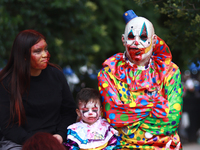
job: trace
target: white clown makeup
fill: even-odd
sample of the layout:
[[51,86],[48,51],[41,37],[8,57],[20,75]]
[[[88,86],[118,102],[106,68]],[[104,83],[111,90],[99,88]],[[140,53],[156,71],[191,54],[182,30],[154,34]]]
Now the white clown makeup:
[[87,102],[89,103],[79,102],[79,109],[76,110],[76,111],[78,115],[83,121],[84,122],[90,125],[91,125],[97,121],[101,115],[101,107],[99,99],[98,101],[95,101],[91,99],[90,101]]
[[122,41],[126,49],[127,54],[129,59],[131,59],[130,61],[136,64],[137,65],[144,65],[149,61],[150,57],[152,54],[153,47],[156,41],[156,35],[154,34],[154,30],[153,26],[151,22],[145,18],[141,17],[135,17],[135,18],[129,21],[126,26],[124,34],[122,36]]

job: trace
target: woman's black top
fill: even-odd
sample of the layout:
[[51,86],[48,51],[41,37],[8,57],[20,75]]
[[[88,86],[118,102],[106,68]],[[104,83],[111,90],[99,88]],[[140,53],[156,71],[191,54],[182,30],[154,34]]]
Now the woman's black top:
[[67,126],[75,122],[77,116],[75,110],[76,109],[72,94],[71,93],[68,84],[64,75],[60,70],[56,68],[51,66],[47,66],[47,68],[43,70],[39,76],[35,77],[31,76],[30,87],[29,92],[23,95],[22,98],[27,120],[25,124],[21,126],[15,123],[8,124],[10,116],[10,98],[9,87],[7,77],[1,82],[0,87],[0,129],[1,133],[5,138],[14,142],[20,144],[24,143],[27,139],[37,132],[41,131],[46,132],[53,134],[57,134],[61,135],[64,141],[66,140]]

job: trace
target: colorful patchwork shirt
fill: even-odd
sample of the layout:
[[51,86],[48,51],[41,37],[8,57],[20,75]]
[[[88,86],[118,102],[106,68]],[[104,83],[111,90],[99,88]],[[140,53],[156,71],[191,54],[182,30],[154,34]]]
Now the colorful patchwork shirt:
[[107,120],[103,118],[99,118],[94,124],[90,125],[89,125],[85,123],[81,120],[82,121],[73,124],[68,127],[67,138],[67,143],[64,144],[65,146],[69,148],[69,150],[83,150],[81,149],[88,150],[112,150],[116,147],[117,143],[117,139],[118,131],[113,128],[107,121]]
[[103,63],[103,67],[98,74],[98,85],[102,98],[104,116],[112,126],[113,126],[119,131],[120,149],[180,149],[182,148],[179,137],[177,133],[178,127],[181,117],[183,104],[182,103],[183,87],[181,83],[181,74],[178,66],[171,61],[172,57],[169,48],[163,40],[157,37],[157,41],[152,54],[149,64],[146,66],[137,66],[128,60],[123,53],[118,53],[109,58]]

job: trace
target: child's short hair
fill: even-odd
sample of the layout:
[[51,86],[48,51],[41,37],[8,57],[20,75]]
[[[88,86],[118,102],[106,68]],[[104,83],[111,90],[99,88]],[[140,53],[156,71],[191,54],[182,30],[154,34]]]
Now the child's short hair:
[[77,94],[76,99],[76,104],[78,109],[79,103],[79,102],[83,102],[87,104],[91,99],[94,101],[100,101],[100,105],[101,103],[101,96],[98,90],[91,88],[84,88],[80,90]]

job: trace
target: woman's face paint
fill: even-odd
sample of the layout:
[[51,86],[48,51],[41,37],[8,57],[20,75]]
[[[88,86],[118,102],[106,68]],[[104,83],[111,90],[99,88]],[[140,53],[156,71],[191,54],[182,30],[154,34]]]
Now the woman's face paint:
[[86,104],[87,103],[83,103],[79,102],[79,106],[80,116],[83,121],[84,122],[90,125],[91,125],[96,122],[99,118],[101,114],[101,108],[100,103],[99,101],[95,101],[91,100]]
[[150,61],[148,60],[152,54],[154,42],[153,39],[154,35],[155,37],[154,30],[152,23],[146,19],[142,17],[136,17],[127,23],[125,30],[125,32],[123,35],[122,40],[126,49],[126,51],[130,58],[134,63],[138,65],[143,64],[143,62]]
[[31,47],[31,62],[30,60],[31,66],[31,75],[34,76],[38,76],[41,72],[41,71],[47,67],[48,62],[50,58],[50,55],[47,49],[47,44],[45,40],[43,39],[41,40],[36,44]]

